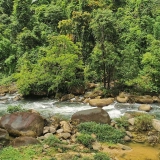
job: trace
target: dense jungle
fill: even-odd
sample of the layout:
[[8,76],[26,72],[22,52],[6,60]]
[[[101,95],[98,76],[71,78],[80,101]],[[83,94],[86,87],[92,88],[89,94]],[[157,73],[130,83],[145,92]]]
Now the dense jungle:
[[121,90],[130,90],[135,89],[138,91],[153,93],[158,93],[160,90],[160,37],[160,4],[158,0],[22,0],[0,0],[0,84],[3,85],[15,82],[21,94],[26,95],[33,93],[45,92],[47,95],[59,92],[68,93],[72,88],[84,86],[88,82],[101,82],[105,92],[109,92],[110,88],[113,86]]

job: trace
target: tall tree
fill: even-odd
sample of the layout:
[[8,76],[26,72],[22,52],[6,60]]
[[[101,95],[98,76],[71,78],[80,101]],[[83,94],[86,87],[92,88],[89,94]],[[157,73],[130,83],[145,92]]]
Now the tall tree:
[[103,78],[102,76],[104,88],[106,88],[106,82],[109,89],[110,87],[110,83],[113,77],[115,65],[116,62],[118,57],[117,58],[117,54],[115,51],[114,44],[116,41],[116,31],[114,25],[114,17],[112,11],[108,9],[102,10],[104,9],[98,9],[93,12],[93,16],[90,25],[91,28],[94,36],[96,40],[96,45],[93,54],[98,54],[99,56],[100,57],[95,56],[96,60],[94,64],[95,68],[96,66],[100,66],[98,73],[102,73],[103,71]]
[[88,59],[93,48],[94,43],[94,39],[90,27],[89,29],[89,24],[91,20],[91,14],[88,12],[84,12],[74,11],[72,14],[72,15],[71,19],[64,20],[60,21],[58,27],[59,27],[62,34],[65,34],[69,36],[73,41],[75,43],[79,42],[82,48],[82,52],[83,62],[86,64],[88,61]]

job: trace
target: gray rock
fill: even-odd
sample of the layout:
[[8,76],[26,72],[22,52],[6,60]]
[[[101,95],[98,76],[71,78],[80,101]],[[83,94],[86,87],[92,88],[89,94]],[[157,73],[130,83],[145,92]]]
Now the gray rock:
[[100,108],[95,108],[93,109],[85,110],[77,112],[72,115],[71,120],[77,120],[78,118],[79,122],[88,122],[93,121],[99,123],[105,123],[110,124],[111,120],[109,114],[104,110]]

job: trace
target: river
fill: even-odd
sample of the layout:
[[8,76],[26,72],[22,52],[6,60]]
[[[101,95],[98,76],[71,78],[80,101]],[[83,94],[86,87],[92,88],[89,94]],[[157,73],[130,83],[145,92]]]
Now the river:
[[[14,98],[18,95],[16,94],[6,94],[5,96],[1,96],[0,99],[0,116],[1,116],[6,113],[7,113],[7,107],[10,105],[14,106],[19,105],[23,108],[26,109],[33,109],[39,112],[40,112],[41,115],[45,117],[49,117],[55,115],[66,116],[64,117],[70,118],[75,112],[83,110],[91,109],[94,107],[89,106],[89,104],[80,103],[74,102],[59,102],[58,100],[45,98],[37,99],[29,98],[17,101],[14,101]],[[138,111],[139,104],[120,103],[114,102],[114,103],[108,106],[103,107],[103,109],[107,111],[111,118],[112,119],[117,118],[121,116],[126,112]],[[152,108],[153,109],[149,112],[152,114],[155,114],[157,119],[160,119],[160,104],[151,104]]]

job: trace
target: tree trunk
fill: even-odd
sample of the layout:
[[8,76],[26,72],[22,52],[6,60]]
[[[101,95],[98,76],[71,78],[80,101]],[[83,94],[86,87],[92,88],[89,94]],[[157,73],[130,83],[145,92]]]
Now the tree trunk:
[[104,61],[103,63],[103,83],[105,89],[106,87],[106,65]]

